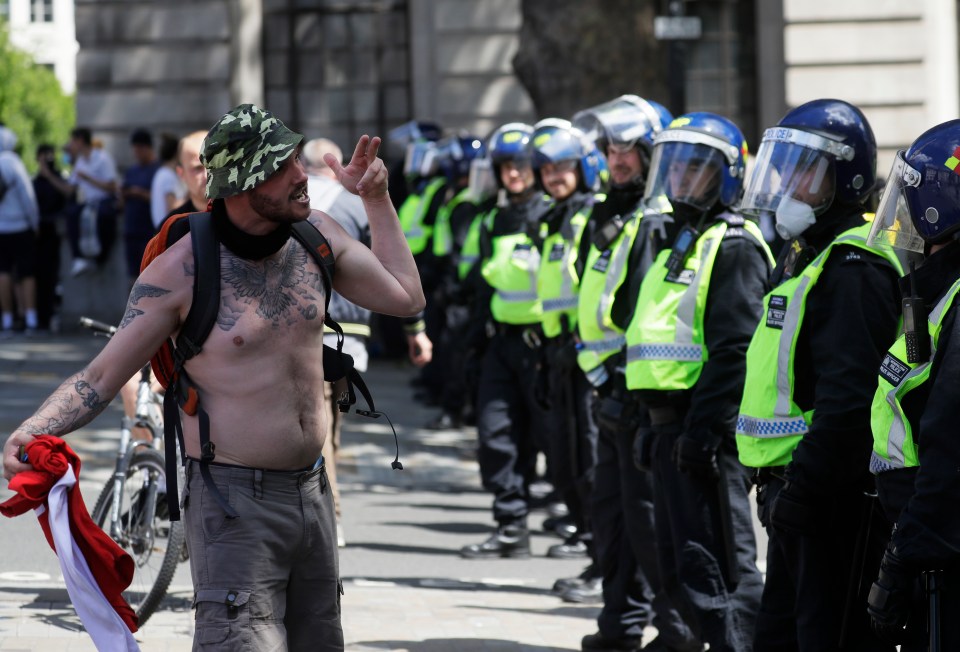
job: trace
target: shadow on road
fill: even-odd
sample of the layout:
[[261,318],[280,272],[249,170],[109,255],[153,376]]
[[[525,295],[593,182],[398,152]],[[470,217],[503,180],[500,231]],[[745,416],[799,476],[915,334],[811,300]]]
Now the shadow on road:
[[367,652],[387,650],[403,650],[409,652],[449,652],[453,650],[460,652],[487,652],[492,649],[501,652],[560,652],[577,648],[563,648],[524,644],[501,639],[467,638],[443,638],[420,641],[371,641],[352,644],[348,647],[349,652]]

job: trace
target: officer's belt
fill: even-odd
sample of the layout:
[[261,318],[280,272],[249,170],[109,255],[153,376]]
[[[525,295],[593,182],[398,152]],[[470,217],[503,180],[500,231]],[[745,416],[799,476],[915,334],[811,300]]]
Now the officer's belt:
[[529,348],[538,348],[545,338],[539,324],[508,324],[494,321],[493,326],[496,333],[502,336],[519,336]]
[[675,407],[671,406],[665,406],[663,407],[651,407],[647,409],[650,417],[651,425],[656,426],[664,425],[680,421],[679,413]]
[[767,467],[755,468],[752,478],[755,485],[763,485],[773,480],[786,481],[785,474],[786,466],[774,466],[772,467]]
[[[372,333],[370,325],[358,323],[350,323],[342,322],[340,325],[344,334],[359,337],[370,338]],[[324,326],[324,334],[336,334],[333,330],[327,326]]]

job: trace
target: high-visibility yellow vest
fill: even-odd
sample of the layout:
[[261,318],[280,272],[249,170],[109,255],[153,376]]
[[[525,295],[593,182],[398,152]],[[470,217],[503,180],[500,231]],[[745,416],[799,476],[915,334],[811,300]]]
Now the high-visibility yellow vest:
[[576,268],[582,234],[595,204],[605,200],[605,196],[599,193],[588,200],[580,210],[570,218],[569,223],[555,233],[549,235],[544,241],[538,278],[538,291],[542,305],[542,327],[546,337],[558,337],[563,331],[563,321],[571,329],[576,325],[578,293],[580,280]]
[[635,241],[644,210],[639,208],[626,219],[619,235],[603,251],[591,244],[580,283],[577,307],[577,330],[580,342],[578,356],[578,364],[585,373],[594,370],[607,359],[621,350],[624,344],[623,330],[613,322],[612,310],[617,290],[626,280],[629,257]]
[[492,221],[492,218],[498,209],[495,207],[487,213],[480,212],[474,218],[470,225],[464,240],[457,262],[457,270],[458,278],[461,282],[467,277],[473,267],[480,260],[480,238],[483,225],[488,220]]
[[721,242],[731,228],[740,228],[756,241],[773,265],[773,259],[757,224],[735,215],[725,214],[698,237],[680,270],[673,274],[665,265],[672,251],[667,249],[660,252],[642,282],[634,316],[625,333],[627,351],[626,384],[630,390],[684,390],[693,387],[699,378],[704,363],[708,358],[703,328],[712,271]]
[[[491,238],[492,253],[490,257],[481,261],[481,273],[484,279],[494,290],[490,305],[491,315],[498,323],[521,325],[540,323],[542,310],[537,291],[537,275],[540,264],[540,252],[536,243],[526,232],[495,236]],[[488,216],[487,225],[491,227],[496,214],[496,210]]]
[[913,435],[911,424],[903,412],[902,403],[904,396],[929,380],[932,361],[937,349],[944,316],[953,304],[960,289],[960,279],[947,291],[928,316],[928,330],[930,337],[930,359],[920,364],[907,362],[905,338],[902,334],[890,349],[881,363],[878,386],[871,408],[871,426],[874,442],[869,469],[874,473],[880,473],[895,469],[919,466],[917,444]]
[[[804,317],[807,298],[819,279],[831,253],[837,245],[857,247],[888,260],[900,274],[903,268],[891,249],[872,246],[866,242],[870,224],[865,224],[841,233],[798,275],[784,282],[765,296],[763,317],[748,347],[745,388],[737,424],[736,435],[740,460],[745,466],[757,468],[786,465],[792,458],[792,453],[812,422],[813,412],[801,410],[794,400],[794,376],[796,347]],[[858,297],[849,297],[855,302]]]
[[433,242],[432,249],[435,256],[442,257],[454,254],[454,242],[451,221],[452,212],[462,203],[473,203],[468,187],[464,188],[441,206],[437,215],[433,231]]
[[446,179],[442,177],[432,178],[420,194],[410,194],[402,204],[398,212],[399,221],[412,254],[417,255],[425,251],[433,233],[433,226],[425,223],[426,214],[430,207],[437,192],[446,186]]

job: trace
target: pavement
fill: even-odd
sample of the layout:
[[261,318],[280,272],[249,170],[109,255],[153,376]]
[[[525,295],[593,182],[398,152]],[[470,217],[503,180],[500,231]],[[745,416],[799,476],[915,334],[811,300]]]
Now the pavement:
[[[366,377],[379,409],[387,413],[398,431],[403,472],[390,469],[395,443],[388,423],[350,415],[346,418],[339,475],[343,497],[343,525],[348,545],[339,552],[344,583],[343,622],[347,651],[470,652],[542,652],[578,650],[581,636],[595,631],[598,606],[566,604],[548,591],[556,578],[576,576],[584,566],[583,560],[552,560],[544,556],[547,547],[560,539],[536,532],[532,540],[534,555],[528,560],[464,560],[456,553],[460,546],[484,539],[491,529],[490,498],[480,487],[475,451],[476,432],[471,428],[431,432],[420,427],[437,413],[412,401],[414,368],[396,361],[373,360]],[[0,651],[95,651],[72,608],[55,558],[31,515],[0,522]],[[34,410],[61,381],[82,367],[105,343],[85,333],[0,340],[0,432],[4,437]],[[181,563],[165,602],[135,636],[144,652],[191,650],[193,630],[189,568]],[[120,414],[119,399],[93,423],[67,438],[83,461],[81,483],[86,503],[91,506],[112,469]],[[0,491],[0,501],[11,496],[5,485]],[[531,527],[537,527],[543,514],[532,516]]]

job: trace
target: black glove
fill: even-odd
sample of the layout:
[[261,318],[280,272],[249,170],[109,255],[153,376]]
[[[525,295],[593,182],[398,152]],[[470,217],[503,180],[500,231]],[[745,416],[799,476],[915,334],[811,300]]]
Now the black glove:
[[634,465],[641,471],[650,471],[653,463],[653,446],[656,436],[652,429],[644,427],[640,427],[637,431],[634,438],[632,450],[632,454]]
[[717,458],[717,452],[721,440],[717,437],[712,437],[708,439],[697,438],[682,434],[675,442],[672,453],[674,462],[680,471],[702,479],[715,480],[719,478],[719,470]]
[[870,616],[874,630],[879,637],[894,645],[902,644],[904,637],[904,627],[910,614],[918,573],[900,558],[891,545],[886,551],[881,562],[878,578],[873,584],[867,597],[867,610]]
[[577,366],[577,358],[578,352],[576,346],[576,342],[571,338],[561,344],[551,348],[549,364],[553,373],[563,374],[567,374]]
[[794,483],[787,481],[774,499],[770,509],[770,519],[771,525],[779,530],[797,535],[813,535],[821,533],[820,525],[823,521],[821,511],[828,508]]

